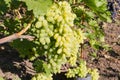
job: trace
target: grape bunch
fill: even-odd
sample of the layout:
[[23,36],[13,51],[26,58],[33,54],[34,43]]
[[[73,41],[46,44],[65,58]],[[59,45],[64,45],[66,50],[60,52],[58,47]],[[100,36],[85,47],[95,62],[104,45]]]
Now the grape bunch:
[[[40,59],[43,61],[47,64],[47,69],[48,69],[53,73],[59,73],[61,68],[61,65],[67,63],[68,63],[72,66],[76,65],[77,55],[80,45],[81,42],[82,44],[85,38],[83,31],[74,27],[74,20],[76,17],[77,16],[73,13],[69,3],[65,1],[62,2],[54,3],[48,11],[45,16],[39,16],[35,23],[30,29],[28,33],[28,34],[32,35],[36,37],[34,41],[30,42],[27,42],[27,46],[28,45],[32,44],[32,47],[30,46],[29,45],[26,51],[24,51],[25,49],[19,45],[17,48],[22,54],[27,52],[26,56],[30,56],[31,54],[31,58],[32,60],[35,59],[40,56],[44,56],[44,60]],[[25,44],[20,44],[23,45]],[[39,57],[38,59],[40,60]],[[38,64],[37,66],[39,66]],[[29,51],[30,50],[32,51]]]

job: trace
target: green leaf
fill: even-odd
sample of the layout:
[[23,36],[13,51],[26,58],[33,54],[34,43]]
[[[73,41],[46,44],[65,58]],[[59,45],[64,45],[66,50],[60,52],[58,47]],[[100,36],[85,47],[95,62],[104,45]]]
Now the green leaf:
[[51,72],[51,70],[52,69],[48,68],[48,64],[44,61],[38,59],[38,60],[35,61],[33,65],[34,65],[36,71],[39,72],[45,72],[48,76]]
[[110,15],[110,11],[108,14],[107,7],[107,1],[105,0],[83,0],[85,4],[99,16],[101,20],[108,21],[106,22],[111,22]]
[[34,15],[36,16],[34,17],[38,17],[40,15],[44,15],[52,4],[52,0],[22,0],[20,1],[24,1],[26,4],[28,8],[28,10],[33,10]]
[[33,55],[34,52],[32,50],[33,47],[35,46],[33,42],[32,44],[32,42],[25,39],[22,40],[24,41],[20,41],[18,38],[17,40],[15,40],[9,44],[13,47],[17,49],[16,50],[20,52],[20,57],[25,58],[28,54],[28,58],[31,58],[34,54]]
[[89,6],[91,8],[95,9],[97,7],[96,4],[95,0],[83,0],[87,6]]
[[100,13],[102,9],[105,10],[106,10],[107,3],[106,0],[82,0],[86,3],[84,4],[87,4],[87,6],[96,11],[100,11]]
[[38,59],[38,60],[35,61],[33,65],[34,66],[36,71],[39,72],[43,72],[44,71],[43,64],[44,62],[43,61]]

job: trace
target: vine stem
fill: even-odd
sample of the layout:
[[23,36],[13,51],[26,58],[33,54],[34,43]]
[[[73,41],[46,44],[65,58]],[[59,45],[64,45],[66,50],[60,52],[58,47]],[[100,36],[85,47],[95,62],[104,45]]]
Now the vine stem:
[[17,33],[15,33],[6,37],[0,39],[0,44],[7,43],[5,42],[10,42],[16,39],[21,38],[25,39],[30,40],[30,41],[34,39],[34,37],[29,35],[21,35],[23,34],[30,28],[31,24],[32,23],[28,23],[28,25],[19,32]]
[[21,31],[16,34],[19,36],[21,36],[23,34],[30,28],[31,24],[32,23],[28,23],[26,27],[21,30]]

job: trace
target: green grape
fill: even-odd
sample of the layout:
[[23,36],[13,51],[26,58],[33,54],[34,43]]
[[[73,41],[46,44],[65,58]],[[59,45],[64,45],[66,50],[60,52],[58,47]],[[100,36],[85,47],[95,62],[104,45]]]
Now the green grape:
[[45,40],[48,45],[50,42],[50,38],[48,37],[46,37]]
[[63,17],[62,16],[58,16],[56,20],[57,20],[58,23],[62,21],[63,19]]
[[41,44],[45,45],[45,40],[43,37],[41,38],[40,39]]
[[41,33],[39,37],[44,37],[48,35],[44,33]]
[[47,17],[47,21],[48,21],[54,24],[55,22],[54,18],[52,17]]
[[63,28],[60,28],[59,31],[60,34],[64,33],[63,32]]
[[41,33],[45,33],[45,30],[43,29],[41,29]]
[[59,47],[59,42],[56,42],[55,45],[56,48]]
[[57,50],[58,55],[59,54],[62,53],[62,49],[61,48]]
[[36,28],[41,28],[42,26],[42,22],[38,21],[35,25]]
[[42,23],[45,28],[46,26],[47,28],[48,24],[47,20],[43,20]]
[[67,42],[63,44],[63,47],[66,48],[70,47],[70,45],[73,46],[70,44],[66,41]]
[[58,14],[54,16],[54,19],[57,20],[60,15],[59,16]]
[[34,47],[31,49],[34,51],[36,51],[36,48]]
[[57,36],[57,40],[55,41],[60,42],[61,40],[61,36]]
[[51,69],[51,65],[49,64],[48,63],[48,68]]
[[64,37],[62,37],[61,40],[64,44],[66,41]]
[[77,57],[75,56],[73,56],[71,57],[70,58],[68,62],[72,65],[70,66],[75,66],[76,64]]
[[48,34],[50,37],[54,35],[55,34],[51,31],[49,31]]
[[40,16],[38,19],[40,22],[44,20],[45,19],[44,16]]
[[45,27],[45,30],[47,34],[51,31],[49,28],[50,27]]
[[70,55],[69,54],[66,48],[64,48],[63,51],[66,55]]
[[53,24],[49,24],[48,28],[49,26],[49,29],[53,31],[54,29],[54,25]]
[[61,47],[62,47],[64,43],[61,41],[59,43],[60,48]]
[[71,42],[71,38],[67,37],[65,37],[66,42]]
[[53,49],[51,48],[50,47],[49,52],[53,52]]
[[48,49],[48,45],[44,45],[44,48],[47,49]]

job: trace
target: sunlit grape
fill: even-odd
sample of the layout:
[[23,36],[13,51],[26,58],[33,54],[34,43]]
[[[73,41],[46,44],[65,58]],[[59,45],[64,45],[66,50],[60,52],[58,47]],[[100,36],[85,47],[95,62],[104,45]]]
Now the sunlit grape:
[[46,43],[49,44],[50,42],[50,38],[48,37],[46,38],[45,39]]
[[61,48],[57,50],[58,55],[59,54],[62,53],[62,49]]
[[46,27],[48,26],[48,24],[47,20],[43,20],[43,26]]
[[41,28],[42,26],[42,22],[38,22],[35,24],[36,28]]

